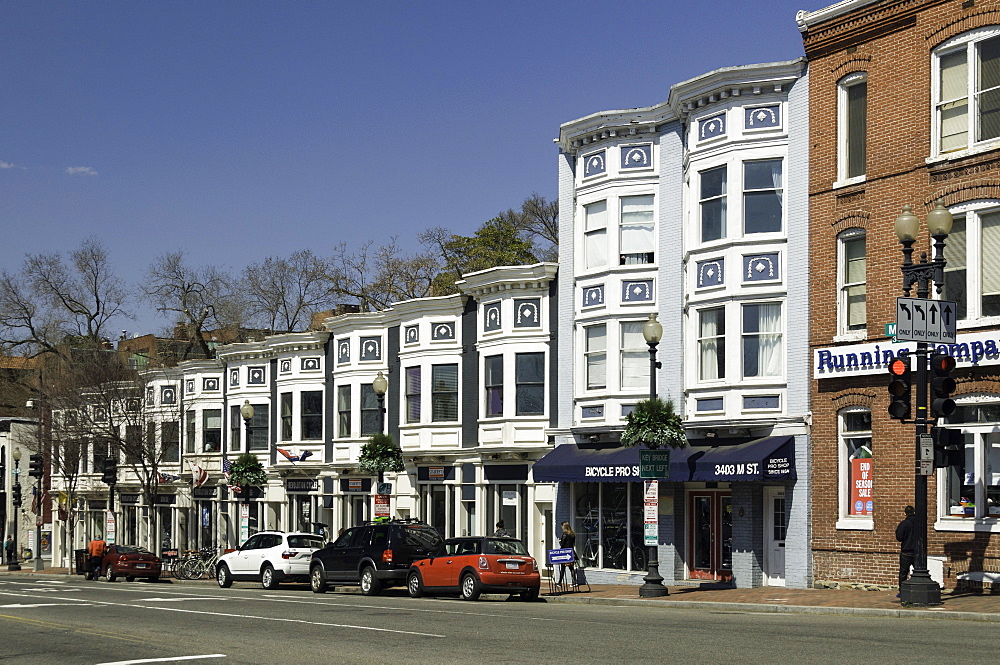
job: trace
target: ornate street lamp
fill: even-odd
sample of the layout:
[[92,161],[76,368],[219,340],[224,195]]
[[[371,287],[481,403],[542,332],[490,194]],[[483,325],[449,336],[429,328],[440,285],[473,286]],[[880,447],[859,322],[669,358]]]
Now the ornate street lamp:
[[249,451],[252,432],[251,423],[255,412],[254,407],[250,404],[248,400],[245,400],[243,405],[240,408],[240,413],[245,422],[246,440],[246,450]]
[[[902,247],[904,258],[901,268],[903,275],[902,289],[905,296],[909,298],[913,285],[917,287],[917,298],[928,299],[930,294],[930,281],[934,282],[938,294],[944,285],[944,270],[946,263],[944,256],[945,241],[952,228],[953,217],[940,198],[927,216],[928,231],[934,240],[934,257],[928,262],[926,252],[922,252],[919,263],[913,261],[913,246],[919,232],[919,220],[909,205],[904,206],[902,213],[895,220],[894,227]],[[941,604],[940,587],[930,576],[927,566],[927,478],[918,467],[915,473],[914,503],[917,520],[917,532],[918,540],[911,577],[900,585],[900,602],[916,605],[937,605]],[[920,340],[917,344],[915,443],[915,460],[920,458],[920,438],[927,433],[928,369],[928,343]]]
[[[642,329],[643,336],[649,347],[650,361],[650,400],[657,397],[656,385],[656,371],[661,367],[661,363],[656,360],[657,347],[662,337],[663,328],[657,319],[656,312],[650,314]],[[639,597],[660,597],[669,595],[669,590],[663,584],[663,579],[658,570],[658,541],[656,545],[650,547],[647,575],[643,578],[644,584],[639,587]]]
[[379,419],[379,433],[384,433],[385,425],[385,419],[384,400],[388,387],[388,383],[382,371],[379,371],[372,383],[372,387],[378,401]]

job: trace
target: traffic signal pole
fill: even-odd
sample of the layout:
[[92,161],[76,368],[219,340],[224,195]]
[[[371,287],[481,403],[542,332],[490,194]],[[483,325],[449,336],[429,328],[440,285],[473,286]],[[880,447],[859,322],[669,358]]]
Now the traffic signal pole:
[[[927,517],[928,509],[927,494],[928,476],[921,467],[921,442],[928,429],[928,342],[917,342],[917,356],[915,405],[916,409],[914,449],[917,468],[915,472],[914,505],[918,523],[918,540],[911,577],[900,586],[900,602],[918,605],[936,605],[941,603],[939,584],[931,578],[927,564],[927,538],[928,532]],[[926,298],[929,291],[925,288],[918,292],[918,297]],[[929,462],[933,470],[933,460]]]

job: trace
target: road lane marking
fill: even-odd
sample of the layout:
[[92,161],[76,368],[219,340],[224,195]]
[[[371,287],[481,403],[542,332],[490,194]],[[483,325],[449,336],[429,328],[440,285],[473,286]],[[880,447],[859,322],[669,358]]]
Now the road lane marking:
[[[484,612],[447,610],[393,606],[365,605],[324,601],[315,601],[291,599],[275,595],[263,594],[263,597],[270,599],[274,602],[328,606],[335,607],[349,607],[355,609],[376,609],[393,610],[405,612],[416,612],[442,614],[452,614],[493,618],[504,618],[520,620],[545,621],[562,621],[563,619],[547,617],[527,617],[516,614],[500,614]],[[454,601],[467,605],[469,601]],[[430,599],[431,602],[447,602]],[[253,597],[241,597],[241,599],[252,599]]]
[[76,607],[81,606],[92,606],[92,603],[84,602],[68,602],[64,603],[47,603],[25,604],[10,604],[0,605],[0,609],[5,608],[31,608],[40,607],[63,606],[72,606]]
[[192,597],[178,597],[174,598],[162,597],[135,599],[135,602],[177,602],[193,600],[217,600],[217,597],[205,596],[194,596]]
[[[225,616],[233,618],[254,619],[271,622],[281,622],[352,629],[436,638],[445,638],[445,635],[359,625],[309,621],[305,620],[275,617],[192,610],[177,608],[160,607],[135,603],[125,603],[93,600],[88,603],[94,605],[112,605],[118,607],[133,607],[145,609],[217,616]],[[0,592],[0,595],[24,596],[28,594],[5,592]],[[53,598],[57,600],[76,601],[76,598]]]
[[122,661],[110,661],[94,665],[132,665],[144,663],[165,662],[171,662],[191,660],[211,658],[225,658],[227,654],[208,654],[204,655],[200,655],[156,658],[128,660]]

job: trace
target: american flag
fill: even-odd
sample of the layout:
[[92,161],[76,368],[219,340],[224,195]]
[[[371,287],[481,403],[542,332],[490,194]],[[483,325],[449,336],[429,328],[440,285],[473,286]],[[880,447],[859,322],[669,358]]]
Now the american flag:
[[233,464],[228,458],[225,458],[222,463],[222,466],[224,477],[230,490],[236,492],[241,492],[241,487],[237,484],[229,483],[229,480]]

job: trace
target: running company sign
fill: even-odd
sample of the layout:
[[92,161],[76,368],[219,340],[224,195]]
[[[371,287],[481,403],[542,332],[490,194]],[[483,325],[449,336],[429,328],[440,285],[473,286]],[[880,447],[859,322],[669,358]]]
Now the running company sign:
[[[813,378],[820,379],[879,374],[886,372],[889,363],[896,358],[916,353],[917,343],[899,343],[883,342],[818,348],[814,350]],[[955,344],[929,344],[929,352],[951,355],[955,358],[959,367],[963,365],[1000,365],[1000,338],[995,330],[987,332],[959,335]]]

